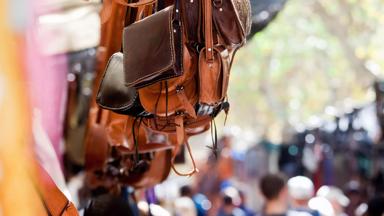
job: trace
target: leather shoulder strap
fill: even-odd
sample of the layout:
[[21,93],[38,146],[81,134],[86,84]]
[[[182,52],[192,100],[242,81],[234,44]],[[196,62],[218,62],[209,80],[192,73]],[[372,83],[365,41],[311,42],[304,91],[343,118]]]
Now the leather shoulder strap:
[[205,39],[206,55],[206,59],[209,63],[213,62],[214,57],[213,52],[213,40],[212,13],[212,0],[204,0],[204,27]]
[[37,188],[46,209],[49,215],[54,216],[78,216],[78,213],[75,207],[59,189],[48,174],[44,169],[44,168],[37,164],[38,173],[38,177]]

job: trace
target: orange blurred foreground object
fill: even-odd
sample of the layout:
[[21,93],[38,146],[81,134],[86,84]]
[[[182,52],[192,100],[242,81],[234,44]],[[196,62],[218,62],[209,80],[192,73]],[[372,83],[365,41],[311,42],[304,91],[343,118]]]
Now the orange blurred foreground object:
[[0,215],[25,216],[29,216],[44,215],[44,207],[40,201],[31,178],[34,167],[31,167],[30,158],[31,149],[28,145],[30,142],[29,113],[24,81],[21,66],[23,61],[20,52],[21,48],[18,42],[16,35],[12,31],[8,20],[9,15],[7,10],[7,0],[0,0],[0,93],[0,159]]

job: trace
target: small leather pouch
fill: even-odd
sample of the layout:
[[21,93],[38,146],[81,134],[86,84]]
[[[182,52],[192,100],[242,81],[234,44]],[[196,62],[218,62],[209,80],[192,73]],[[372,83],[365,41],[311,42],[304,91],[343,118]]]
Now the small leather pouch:
[[96,99],[97,104],[103,108],[113,111],[120,114],[130,115],[135,116],[140,115],[144,115],[145,111],[141,105],[138,93],[135,88],[125,86],[124,80],[123,59],[123,54],[119,52],[112,55],[109,60],[105,70],[104,75],[100,84],[98,92]]
[[249,0],[214,0],[213,3],[213,21],[216,29],[218,33],[221,37],[226,45],[238,47],[244,45],[246,40],[246,36],[250,33],[251,23],[251,6]]
[[222,65],[222,61],[220,53],[215,47],[213,50],[214,56],[214,60],[211,62],[207,62],[206,57],[206,48],[203,48],[200,53],[199,62],[199,104],[215,105],[222,100],[225,96],[223,92],[223,79],[224,77]]
[[123,35],[124,69],[125,75],[125,84],[129,87],[134,87],[138,89],[152,84],[157,82],[179,76],[183,74],[182,63],[183,58],[182,45],[182,32],[180,17],[180,10],[174,10],[174,6],[170,6],[125,28]]

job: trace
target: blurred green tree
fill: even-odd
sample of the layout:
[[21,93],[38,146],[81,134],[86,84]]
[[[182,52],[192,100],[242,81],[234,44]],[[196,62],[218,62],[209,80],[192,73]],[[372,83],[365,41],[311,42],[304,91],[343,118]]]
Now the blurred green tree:
[[384,9],[383,0],[289,0],[285,8],[273,23],[264,31],[255,35],[244,48],[239,51],[236,57],[231,76],[230,87],[228,92],[231,109],[228,124],[251,129],[260,134],[266,133],[273,139],[278,139],[287,125],[294,125],[307,122],[314,115],[322,116],[326,107],[333,106],[342,112],[351,106],[367,103],[374,99],[374,95],[370,87],[374,79],[384,74]]

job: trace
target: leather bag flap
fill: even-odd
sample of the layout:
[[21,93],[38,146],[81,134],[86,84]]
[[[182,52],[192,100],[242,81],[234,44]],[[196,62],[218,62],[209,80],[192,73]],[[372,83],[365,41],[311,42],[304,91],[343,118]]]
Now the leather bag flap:
[[123,34],[124,69],[125,75],[125,81],[127,86],[139,88],[149,85],[155,82],[175,76],[173,71],[176,60],[174,43],[175,37],[172,24],[173,20],[173,7],[171,6],[162,10],[131,25],[126,27]]
[[134,103],[137,99],[138,95],[137,91],[133,88],[127,87],[124,82],[123,61],[123,54],[119,52],[112,55],[107,64],[102,81],[101,81],[96,99],[97,103],[102,107],[114,111],[119,111],[127,109],[133,106]]

